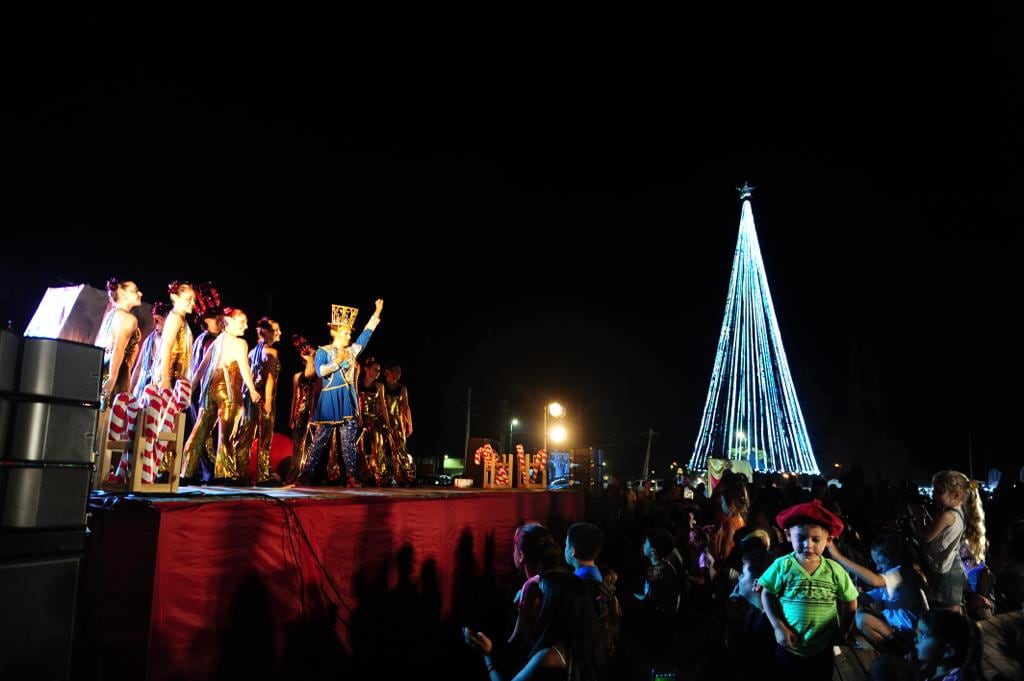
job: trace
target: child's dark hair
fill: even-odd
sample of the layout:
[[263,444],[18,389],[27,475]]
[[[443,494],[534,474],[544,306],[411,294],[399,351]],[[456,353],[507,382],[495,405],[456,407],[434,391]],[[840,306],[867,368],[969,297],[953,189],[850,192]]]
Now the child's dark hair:
[[891,567],[901,566],[901,578],[917,583],[916,585],[927,592],[928,587],[927,578],[924,572],[907,547],[905,540],[900,535],[890,534],[885,534],[877,537],[871,546],[871,550],[879,553],[884,556]]
[[653,550],[657,552],[659,558],[663,559],[667,559],[674,549],[674,541],[672,535],[667,529],[657,528],[648,531],[647,538]]
[[747,565],[752,578],[756,580],[767,570],[774,560],[767,550],[751,550],[744,553],[741,558],[741,563]]
[[898,565],[903,562],[905,553],[903,540],[900,536],[892,534],[885,534],[877,537],[871,546],[871,551],[876,551],[885,557],[891,565]]
[[596,525],[589,523],[576,523],[569,527],[567,534],[567,538],[574,549],[576,559],[589,561],[596,560],[601,550],[603,543],[602,533]]
[[945,666],[961,668],[961,678],[967,680],[980,678],[980,635],[976,624],[968,618],[951,610],[935,609],[925,612],[921,617],[921,621],[931,635],[945,647],[952,647],[952,657],[943,661]]
[[170,303],[163,301],[155,301],[151,307],[151,315],[166,317],[171,309]]

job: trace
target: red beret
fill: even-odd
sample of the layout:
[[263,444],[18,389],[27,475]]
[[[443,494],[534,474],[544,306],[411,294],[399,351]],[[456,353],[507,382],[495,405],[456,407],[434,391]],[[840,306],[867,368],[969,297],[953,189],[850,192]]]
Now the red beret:
[[777,515],[776,520],[780,527],[787,529],[796,525],[805,524],[817,525],[827,529],[831,537],[839,537],[844,528],[844,524],[838,516],[822,506],[821,502],[816,499],[811,502],[799,504],[786,509]]

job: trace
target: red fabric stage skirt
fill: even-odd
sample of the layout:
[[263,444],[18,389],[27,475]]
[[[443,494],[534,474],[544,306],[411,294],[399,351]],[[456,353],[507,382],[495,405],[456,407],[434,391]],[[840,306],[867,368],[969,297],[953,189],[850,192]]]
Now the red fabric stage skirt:
[[511,546],[514,528],[522,522],[536,521],[549,525],[559,540],[568,525],[584,518],[584,496],[578,492],[449,490],[273,490],[262,496],[210,487],[204,495],[144,499],[94,496],[79,612],[77,666],[85,679],[212,679],[243,672],[233,660],[255,658],[270,677],[287,667],[292,644],[316,621],[333,631],[340,650],[351,651],[372,602],[386,610],[388,594],[412,594],[436,605],[434,622],[471,620],[482,589],[516,586]]

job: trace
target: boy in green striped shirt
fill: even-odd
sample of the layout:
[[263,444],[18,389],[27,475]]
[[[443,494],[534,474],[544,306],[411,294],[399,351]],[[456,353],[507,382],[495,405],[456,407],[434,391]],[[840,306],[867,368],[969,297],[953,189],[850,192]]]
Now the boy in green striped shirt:
[[842,520],[815,501],[788,508],[776,516],[778,524],[785,529],[793,547],[793,552],[776,560],[758,580],[762,587],[762,604],[774,630],[777,643],[775,661],[779,678],[829,681],[832,677],[834,663],[832,645],[849,631],[855,615],[858,592],[849,576],[840,564],[823,556],[824,551],[843,530]]

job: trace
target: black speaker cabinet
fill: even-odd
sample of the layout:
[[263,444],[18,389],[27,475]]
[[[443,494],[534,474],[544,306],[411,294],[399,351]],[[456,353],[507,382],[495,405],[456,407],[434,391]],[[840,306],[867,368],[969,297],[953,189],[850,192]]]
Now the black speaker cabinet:
[[16,335],[5,329],[0,329],[0,391],[13,391],[15,384],[15,377],[17,358],[18,345],[20,338]]
[[5,458],[8,448],[9,434],[11,430],[11,425],[13,421],[14,406],[14,402],[0,397],[0,459]]
[[0,637],[0,679],[30,679],[42,681],[63,681],[69,677],[73,629],[80,556],[54,557],[36,560],[0,560]]
[[599,449],[586,447],[572,449],[570,453],[570,477],[574,485],[578,484],[583,489],[599,494],[603,489],[603,466],[603,452]]
[[45,396],[77,401],[94,403],[99,401],[103,355],[102,348],[87,344],[52,339],[27,337],[22,342],[21,370],[17,389],[22,395]]
[[9,433],[7,438],[0,437],[0,459],[59,462],[91,463],[93,459],[97,421],[97,409],[66,404],[38,402],[11,402],[0,398],[0,434]]
[[23,560],[29,558],[39,558],[45,556],[79,554],[84,551],[86,539],[85,528],[50,530],[20,530],[0,531],[0,562],[7,560]]
[[0,473],[0,529],[50,529],[84,527],[92,472],[90,466],[41,466],[28,463],[4,461]]

